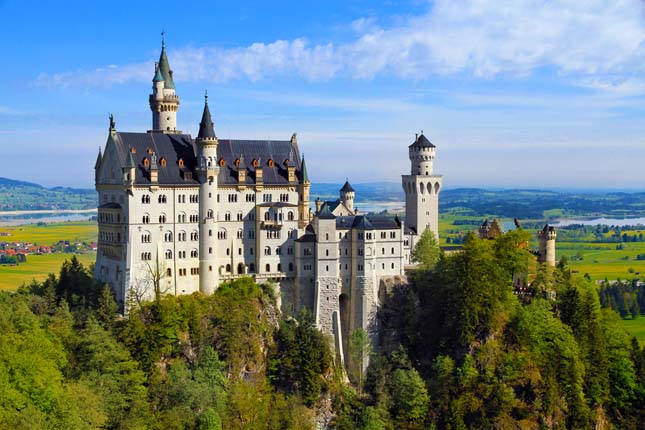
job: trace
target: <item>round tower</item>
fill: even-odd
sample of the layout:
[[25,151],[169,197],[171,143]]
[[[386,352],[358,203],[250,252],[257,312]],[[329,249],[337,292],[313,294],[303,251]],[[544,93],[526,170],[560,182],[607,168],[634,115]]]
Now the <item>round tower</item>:
[[150,108],[153,114],[152,121],[152,132],[173,133],[181,133],[177,129],[177,125],[176,118],[179,105],[179,98],[176,94],[172,71],[170,68],[165,48],[165,44],[162,32],[162,48],[159,60],[155,65],[155,74],[153,78],[152,94],[150,94],[149,99]]
[[340,200],[343,205],[348,209],[353,212],[354,210],[354,205],[355,191],[346,179],[345,185],[340,189]]
[[411,161],[411,175],[418,175],[429,176],[433,174],[433,162],[435,158],[435,153],[436,147],[421,133],[420,135],[416,135],[414,143],[409,146],[409,157]]
[[205,94],[205,103],[199,131],[196,141],[198,157],[198,166],[197,171],[200,184],[199,201],[199,265],[200,291],[205,294],[212,294],[218,286],[219,276],[217,265],[217,219],[218,209],[217,200],[218,176],[219,168],[217,162],[217,151],[218,141],[214,131],[214,127],[208,105],[208,96]]
[[557,235],[555,227],[546,224],[543,229],[538,232],[539,245],[538,260],[541,263],[545,263],[553,267],[556,265],[556,239]]

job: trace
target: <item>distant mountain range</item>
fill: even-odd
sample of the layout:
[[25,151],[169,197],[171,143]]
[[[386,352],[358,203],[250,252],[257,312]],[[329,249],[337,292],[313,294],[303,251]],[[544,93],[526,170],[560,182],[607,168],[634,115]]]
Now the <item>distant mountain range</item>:
[[97,200],[96,191],[92,189],[57,187],[47,188],[35,183],[11,179],[0,177],[0,211],[52,210],[75,209],[87,209],[96,208],[97,204]]
[[[538,219],[568,217],[583,217],[604,216],[620,218],[645,216],[645,192],[591,191],[553,191],[526,189],[506,190],[490,190],[474,188],[443,189],[440,200],[440,212],[452,212],[480,217],[489,216],[528,219]],[[34,183],[0,177],[0,211],[17,210],[88,209],[97,207],[97,198],[95,189],[59,187],[47,188]],[[401,185],[395,182],[373,182],[351,184],[356,191],[356,200],[357,204],[403,202],[405,198]],[[334,200],[338,198],[342,184],[314,183],[311,189],[312,200],[318,197],[324,200]]]

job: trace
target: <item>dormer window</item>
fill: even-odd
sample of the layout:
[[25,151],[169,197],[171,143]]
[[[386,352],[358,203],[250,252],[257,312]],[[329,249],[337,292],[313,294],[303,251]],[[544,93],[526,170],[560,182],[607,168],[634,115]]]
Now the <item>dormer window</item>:
[[184,166],[184,162],[182,158],[181,157],[178,161],[178,166],[181,168],[185,167]]
[[148,154],[152,154],[153,152],[154,151],[150,148],[147,148],[146,151]]
[[252,164],[253,167],[258,167],[259,165],[259,161],[257,159],[253,159]]
[[219,165],[222,167],[226,166],[224,165],[226,164],[224,159],[222,157],[219,161]]
[[163,156],[160,160],[160,164],[162,167],[166,167],[167,162],[165,158]]
[[135,147],[130,147],[130,150],[131,154],[136,154],[136,152],[137,152]]
[[235,164],[236,167],[239,167],[240,161],[239,157],[238,159],[236,159],[234,164]]
[[271,159],[269,159],[267,163],[268,167],[274,167],[274,161]]
[[289,159],[285,159],[284,161],[284,165],[287,166],[289,165],[289,161],[291,161]]
[[143,159],[143,165],[146,167],[148,167],[150,164],[149,158],[145,157]]

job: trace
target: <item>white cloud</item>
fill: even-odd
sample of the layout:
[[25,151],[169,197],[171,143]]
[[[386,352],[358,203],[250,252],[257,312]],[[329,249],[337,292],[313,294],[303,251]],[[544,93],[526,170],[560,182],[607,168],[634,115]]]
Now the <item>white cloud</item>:
[[[393,76],[403,79],[420,80],[437,75],[465,74],[485,79],[502,74],[524,76],[541,67],[552,67],[560,73],[584,78],[609,75],[618,76],[643,70],[645,34],[643,22],[643,4],[638,0],[521,0],[500,2],[496,0],[472,0],[468,1],[436,0],[425,14],[397,20],[395,25],[379,27],[372,19],[356,20],[350,25],[357,35],[355,40],[339,44],[311,44],[304,38],[252,44],[248,46],[229,49],[211,47],[171,49],[169,53],[177,80],[222,82],[238,79],[259,80],[277,76],[296,77],[313,81],[324,81],[339,77],[368,80],[380,76]],[[131,81],[148,81],[151,77],[152,61],[120,66],[111,66],[90,71],[81,70],[54,74],[43,73],[37,78],[40,84],[93,86],[119,84]]]

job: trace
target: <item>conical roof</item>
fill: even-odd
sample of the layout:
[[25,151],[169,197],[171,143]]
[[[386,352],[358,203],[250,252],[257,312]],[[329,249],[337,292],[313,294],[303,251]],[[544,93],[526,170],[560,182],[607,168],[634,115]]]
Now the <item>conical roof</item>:
[[433,144],[425,137],[423,133],[416,138],[416,140],[410,146],[410,147],[429,148],[434,148],[437,147]]
[[162,42],[162,48],[159,60],[159,64],[158,69],[165,82],[165,88],[170,89],[175,89],[174,82],[172,76],[172,71],[170,68],[165,48],[165,44],[166,43]]
[[309,179],[306,165],[304,157],[304,155],[303,155],[301,163],[301,181],[304,182],[306,181],[309,182]]
[[164,81],[164,78],[161,72],[159,67],[159,63],[155,63],[155,74],[153,80],[153,82],[157,82]]
[[126,163],[125,168],[135,168],[136,165],[131,151],[127,151],[128,153],[126,160]]
[[99,150],[95,165],[95,169],[97,169],[99,168],[102,161],[102,154],[101,149],[99,146]]
[[343,192],[353,192],[355,191],[352,187],[347,180],[343,186],[340,191]]
[[214,125],[212,121],[211,115],[209,110],[207,98],[208,97],[206,94],[202,118],[200,123],[200,127],[197,139],[204,139],[208,138],[215,139],[216,137],[214,129]]

